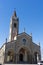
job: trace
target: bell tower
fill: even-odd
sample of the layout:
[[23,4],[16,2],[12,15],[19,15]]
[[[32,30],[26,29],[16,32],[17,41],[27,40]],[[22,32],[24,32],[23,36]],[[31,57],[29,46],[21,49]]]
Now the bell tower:
[[15,10],[12,17],[11,16],[10,26],[10,30],[9,41],[16,40],[19,30],[19,17],[18,19],[17,15]]

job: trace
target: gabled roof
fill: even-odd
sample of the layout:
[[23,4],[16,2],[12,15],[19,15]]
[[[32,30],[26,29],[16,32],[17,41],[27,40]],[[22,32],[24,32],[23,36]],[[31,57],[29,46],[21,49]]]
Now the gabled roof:
[[[25,32],[21,32],[23,33],[18,34],[18,36],[16,37],[24,35],[30,38],[32,38],[32,36],[31,36]],[[7,43],[4,43],[1,47],[0,49],[1,51],[2,47]],[[8,43],[13,42],[16,40],[11,40],[13,41],[7,42]]]
[[25,35],[28,37],[32,38],[33,37],[25,32],[21,32],[23,33],[18,34],[18,36]]

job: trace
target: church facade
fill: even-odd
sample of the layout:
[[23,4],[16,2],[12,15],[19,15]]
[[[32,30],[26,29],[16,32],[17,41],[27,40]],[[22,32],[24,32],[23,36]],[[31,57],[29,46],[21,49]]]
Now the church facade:
[[10,26],[10,30],[9,39],[8,43],[6,38],[6,41],[0,49],[0,63],[15,63],[13,64],[18,63],[27,63],[25,64],[30,63],[28,64],[37,63],[40,59],[41,61],[41,56],[40,45],[35,44],[32,40],[32,35],[28,35],[25,31],[19,34],[19,19],[16,14],[16,11],[14,11],[14,13],[12,17],[11,16]]

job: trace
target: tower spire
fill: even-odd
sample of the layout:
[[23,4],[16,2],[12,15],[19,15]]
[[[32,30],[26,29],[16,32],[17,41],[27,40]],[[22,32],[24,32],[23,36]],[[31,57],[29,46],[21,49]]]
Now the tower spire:
[[17,17],[16,10],[14,10],[14,17]]

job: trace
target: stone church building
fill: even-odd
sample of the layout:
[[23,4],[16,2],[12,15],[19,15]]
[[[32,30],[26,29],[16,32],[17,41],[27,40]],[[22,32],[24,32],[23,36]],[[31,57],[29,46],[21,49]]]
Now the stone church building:
[[11,18],[10,25],[10,29],[9,40],[8,42],[6,38],[6,41],[0,49],[0,63],[15,63],[13,64],[18,63],[18,64],[21,63],[30,63],[28,64],[37,63],[40,59],[41,61],[41,56],[40,45],[35,44],[32,40],[32,35],[27,34],[25,31],[21,33],[19,33],[19,17],[18,19],[17,15],[15,10],[14,13],[12,17]]

